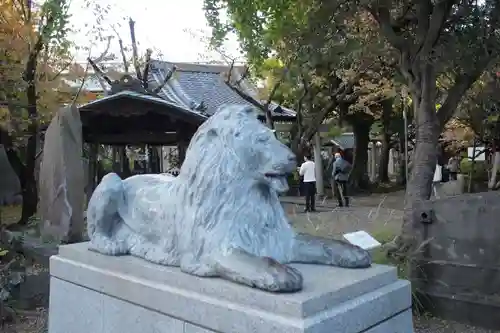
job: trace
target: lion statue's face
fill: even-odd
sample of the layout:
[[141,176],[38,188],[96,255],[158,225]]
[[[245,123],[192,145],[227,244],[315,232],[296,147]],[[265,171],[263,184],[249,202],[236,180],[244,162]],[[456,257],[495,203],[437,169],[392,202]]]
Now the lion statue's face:
[[[254,108],[241,105],[228,105],[222,107],[200,127],[193,138],[188,153],[192,148],[200,153],[207,149],[217,149],[222,153],[217,155],[223,160],[217,161],[222,164],[220,170],[212,170],[216,172],[232,173],[225,176],[234,179],[252,179],[256,184],[267,186],[279,192],[286,192],[288,188],[287,175],[293,172],[296,167],[296,158],[290,149],[279,141],[271,130],[259,121]],[[203,149],[196,149],[197,144],[203,144]]]

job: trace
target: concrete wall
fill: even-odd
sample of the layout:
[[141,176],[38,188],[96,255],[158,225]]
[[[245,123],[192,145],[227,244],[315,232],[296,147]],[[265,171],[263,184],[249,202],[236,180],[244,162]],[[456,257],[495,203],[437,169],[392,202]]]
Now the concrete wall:
[[500,325],[500,261],[500,192],[481,193],[462,195],[427,201],[414,205],[413,214],[413,228],[420,244],[429,239],[428,245],[424,246],[415,254],[416,260],[413,265],[412,282],[419,299],[428,310],[439,316],[486,327],[499,329]]

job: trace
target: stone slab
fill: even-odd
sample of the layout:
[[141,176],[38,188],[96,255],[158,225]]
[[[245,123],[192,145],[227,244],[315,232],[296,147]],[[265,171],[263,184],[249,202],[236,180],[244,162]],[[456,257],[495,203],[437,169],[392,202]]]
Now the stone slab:
[[[184,322],[134,304],[87,289],[56,278],[51,278],[51,285],[49,327],[49,333],[133,333],[182,333],[184,329]],[[55,317],[54,313],[61,314]]]
[[[411,306],[411,294],[409,282],[397,280],[395,268],[378,265],[368,269],[352,270],[313,265],[293,265],[304,274],[304,291],[293,294],[271,294],[219,279],[199,278],[182,273],[178,268],[154,265],[134,257],[109,257],[88,251],[86,243],[60,247],[59,255],[51,258],[51,294],[49,333],[81,333],[70,326],[78,317],[80,322],[94,319],[92,333],[115,332],[113,326],[122,327],[116,332],[196,332],[195,327],[200,332],[240,333],[261,332],[286,333],[330,333],[334,327],[336,332],[349,333],[369,332],[395,316],[408,310]],[[150,325],[163,322],[167,326],[177,327],[178,323],[182,323],[182,329],[167,330]],[[405,330],[385,331],[385,333],[413,333],[411,320]],[[147,319],[121,326],[121,322],[139,316]],[[73,301],[77,303],[73,310],[68,308]],[[133,325],[139,325],[140,329],[132,329]],[[82,302],[90,304],[78,306]]]
[[[55,333],[134,333],[138,332],[145,333],[221,333],[191,323],[182,321],[109,296],[70,283],[56,278],[52,278],[52,286],[55,292],[51,293],[51,312],[64,314],[59,317],[49,316],[49,333]],[[364,333],[407,333],[412,332],[407,328],[412,327],[412,314],[410,308],[362,332]],[[343,333],[343,330],[334,330],[330,328],[327,333]],[[90,315],[94,316],[92,320],[87,320]],[[266,331],[253,331],[257,332],[268,332]]]

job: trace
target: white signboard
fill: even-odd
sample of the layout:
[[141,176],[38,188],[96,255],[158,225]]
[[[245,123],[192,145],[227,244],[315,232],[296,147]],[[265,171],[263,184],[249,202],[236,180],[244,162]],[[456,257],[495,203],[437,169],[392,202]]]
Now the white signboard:
[[343,237],[350,243],[354,245],[356,245],[366,250],[369,250],[374,249],[381,246],[381,243],[379,242],[369,234],[365,231],[361,230],[356,232],[348,233],[344,234]]
[[468,150],[468,157],[471,161],[475,155],[475,161],[485,161],[485,147],[476,147],[474,152],[474,147],[469,147]]

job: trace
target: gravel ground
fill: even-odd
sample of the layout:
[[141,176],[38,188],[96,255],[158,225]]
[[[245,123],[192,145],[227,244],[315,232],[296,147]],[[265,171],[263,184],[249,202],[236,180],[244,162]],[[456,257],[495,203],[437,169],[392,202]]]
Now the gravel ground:
[[381,207],[370,207],[330,208],[318,207],[318,213],[303,213],[303,206],[285,204],[285,208],[290,217],[291,224],[298,230],[302,232],[332,237],[338,237],[345,233],[360,230],[364,230],[375,235],[382,233],[394,235],[400,230],[403,213],[401,210]]
[[428,317],[418,317],[414,316],[415,333],[499,333],[500,331],[494,330],[489,330],[485,329],[462,324],[451,321],[448,321],[436,318]]
[[49,309],[41,308],[31,311],[24,311],[18,314],[17,319],[16,317],[15,322],[7,324],[3,327],[0,326],[0,332],[5,333],[43,333],[47,332],[48,310]]

